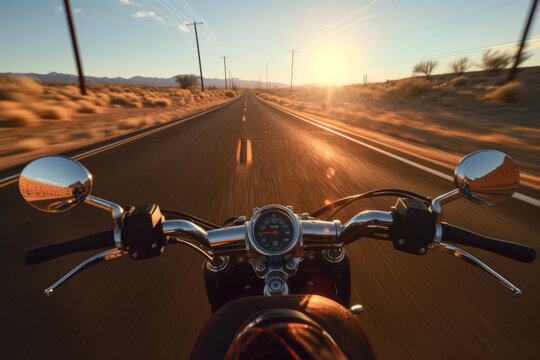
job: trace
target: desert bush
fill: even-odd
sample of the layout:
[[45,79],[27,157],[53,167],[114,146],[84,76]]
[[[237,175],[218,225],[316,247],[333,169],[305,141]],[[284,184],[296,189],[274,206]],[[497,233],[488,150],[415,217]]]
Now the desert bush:
[[144,106],[149,107],[166,107],[171,106],[172,102],[168,99],[166,98],[146,97],[143,103]]
[[412,97],[417,97],[428,92],[431,88],[430,84],[426,79],[418,78],[408,78],[410,79],[405,79],[397,82],[395,86],[394,85],[394,90],[400,93],[404,93]]
[[25,127],[33,125],[38,122],[37,116],[31,111],[25,109],[17,108],[13,108],[11,109],[0,110],[0,128],[11,127]]
[[175,81],[179,84],[180,88],[185,89],[191,89],[197,87],[199,83],[199,77],[195,75],[191,74],[186,74],[184,75],[178,75],[175,77]]
[[462,57],[453,61],[449,64],[451,68],[454,72],[455,73],[460,76],[464,74],[472,65],[472,62],[467,58],[469,57]]
[[92,113],[97,114],[102,113],[102,111],[101,107],[97,106],[93,103],[89,101],[85,100],[80,100],[76,103],[78,106],[77,112],[82,113]]
[[484,51],[482,55],[481,64],[482,68],[487,71],[491,73],[497,73],[501,70],[505,68],[509,65],[512,58],[511,54],[503,52],[496,50],[489,49]]
[[43,148],[47,146],[47,144],[45,140],[41,138],[33,137],[35,138],[28,138],[20,140],[16,143],[14,145],[12,149],[13,154],[14,153],[19,153],[31,151],[36,149]]
[[435,60],[426,60],[418,63],[413,67],[413,74],[425,74],[426,78],[427,79],[428,79],[439,63]]
[[38,97],[43,91],[43,87],[38,83],[32,79],[28,77],[24,76],[0,76],[0,100],[8,100],[23,101],[32,99]]
[[83,139],[92,138],[94,137],[94,134],[90,131],[83,131],[81,132],[77,132],[70,135],[69,138],[71,140],[79,140]]
[[112,105],[119,105],[125,107],[130,107],[141,108],[142,106],[140,99],[136,96],[132,94],[121,94],[117,93],[119,94],[112,94],[110,97],[109,103]]
[[496,102],[504,102],[506,103],[511,102],[515,102],[519,100],[523,94],[523,84],[518,81],[512,81],[500,86],[489,92],[484,95],[484,99]]
[[458,76],[450,81],[451,85],[454,87],[462,86],[467,84],[468,82],[468,78],[465,76]]
[[226,97],[230,97],[232,98],[236,96],[236,94],[235,93],[231,91],[227,91],[226,93],[225,91],[225,95]]

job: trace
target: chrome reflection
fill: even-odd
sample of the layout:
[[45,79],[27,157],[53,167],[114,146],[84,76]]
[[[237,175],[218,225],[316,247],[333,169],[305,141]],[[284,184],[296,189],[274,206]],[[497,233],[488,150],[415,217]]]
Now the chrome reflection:
[[467,198],[475,202],[486,206],[490,206],[499,203],[512,196],[519,186],[519,171],[513,160],[507,155],[501,152],[494,150],[482,150],[468,155],[461,160],[455,169],[454,178],[454,182],[456,186],[463,194]]
[[92,176],[88,170],[80,163],[67,157],[61,156],[47,156],[35,160],[29,163],[23,170],[19,178],[19,190],[24,199],[32,206],[40,210],[53,213],[66,211],[71,209],[83,202],[91,192],[92,184]]

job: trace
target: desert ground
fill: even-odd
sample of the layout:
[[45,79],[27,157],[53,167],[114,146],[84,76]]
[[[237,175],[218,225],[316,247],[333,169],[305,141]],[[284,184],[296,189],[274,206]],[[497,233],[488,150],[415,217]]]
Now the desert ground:
[[202,92],[198,90],[187,90],[176,87],[169,87],[138,85],[121,85],[93,84],[87,85],[87,95],[83,96],[76,85],[71,83],[39,83],[28,77],[16,76],[0,76],[0,169],[5,169],[44,155],[61,153],[76,148],[98,142],[140,129],[173,120],[224,102],[238,95],[238,92],[213,89]]
[[416,77],[379,83],[333,87],[307,87],[295,88],[292,92],[288,89],[277,89],[269,91],[256,91],[258,96],[279,106],[331,125],[347,129],[368,138],[446,167],[453,167],[463,155],[484,148],[498,149],[509,154],[518,162],[522,175],[522,183],[540,189],[540,66],[521,69],[516,81],[503,84],[508,75],[507,70],[498,73],[470,72],[460,75],[449,74],[433,76],[428,80],[423,77]]

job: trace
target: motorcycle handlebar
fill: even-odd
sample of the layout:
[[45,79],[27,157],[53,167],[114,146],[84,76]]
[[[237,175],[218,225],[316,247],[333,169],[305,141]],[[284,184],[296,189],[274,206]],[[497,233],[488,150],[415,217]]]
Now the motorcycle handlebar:
[[35,264],[47,261],[61,256],[83,251],[92,250],[115,246],[114,235],[113,229],[101,232],[92,234],[81,238],[66,242],[39,247],[27,250],[24,255],[24,261],[28,264]]
[[[369,236],[371,229],[378,229],[383,230],[392,224],[392,213],[377,211],[366,211],[357,215],[344,225],[340,227],[338,222],[308,221],[302,220],[304,244],[307,248],[319,249],[345,245],[363,236]],[[207,232],[191,222],[183,220],[168,220],[163,223],[164,235],[182,235],[191,238],[200,250],[207,251],[210,256],[219,255],[245,250],[245,226],[239,226],[212,230]],[[519,244],[485,237],[446,223],[442,223],[442,241],[484,249],[519,261],[529,263],[535,260],[536,252],[533,248]],[[47,261],[61,256],[83,251],[92,250],[115,246],[114,230],[108,230],[70,241],[31,249],[26,251],[24,255],[24,261],[28,264],[35,264]]]
[[442,223],[442,241],[445,242],[452,243],[484,249],[512,259],[527,263],[533,262],[536,257],[536,252],[533,248],[523,245],[511,242],[486,237],[446,223]]

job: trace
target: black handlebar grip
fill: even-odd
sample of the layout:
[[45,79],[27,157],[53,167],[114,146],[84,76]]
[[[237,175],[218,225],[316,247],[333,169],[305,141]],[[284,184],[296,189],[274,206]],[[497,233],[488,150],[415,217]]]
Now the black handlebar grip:
[[476,234],[469,231],[446,223],[442,223],[442,241],[445,242],[455,243],[468,246],[484,249],[512,259],[527,263],[533,262],[536,257],[536,252],[533,248],[520,244],[491,238]]
[[86,236],[78,239],[66,242],[34,248],[26,251],[24,255],[24,261],[28,264],[35,264],[47,261],[57,257],[73,253],[90,250],[99,249],[107,247],[114,247],[115,245],[113,229]]

